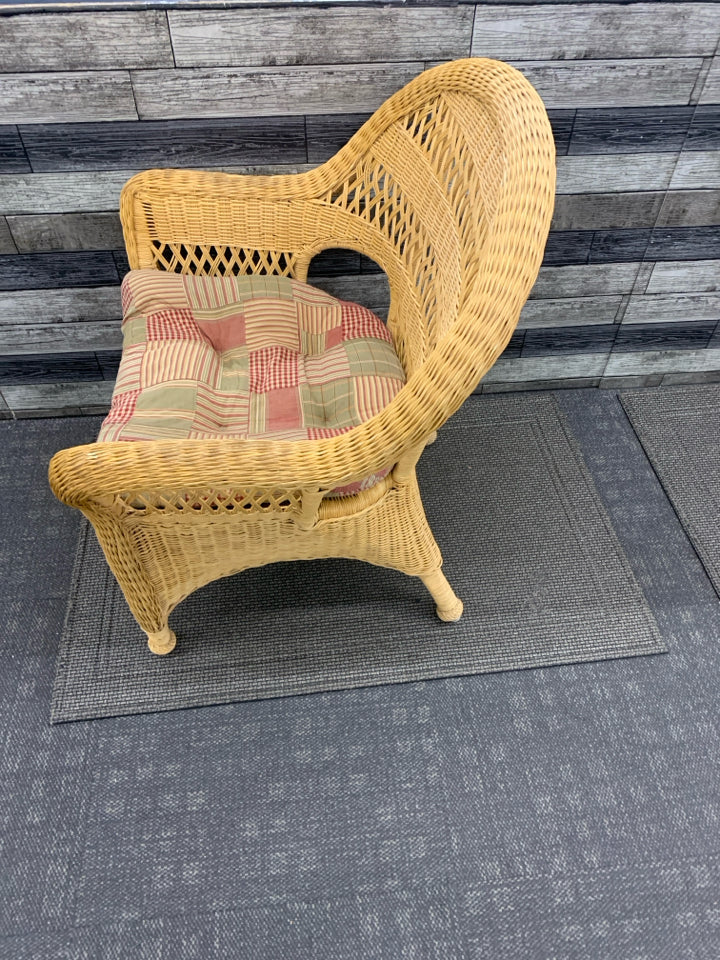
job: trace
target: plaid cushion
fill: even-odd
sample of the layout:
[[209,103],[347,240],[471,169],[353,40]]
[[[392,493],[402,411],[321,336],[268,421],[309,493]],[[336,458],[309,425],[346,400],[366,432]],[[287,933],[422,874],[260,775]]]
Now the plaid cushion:
[[[378,413],[399,391],[405,379],[388,330],[377,316],[357,304],[341,301],[305,283],[276,276],[215,277],[171,274],[153,270],[139,270],[129,272],[122,285],[124,347],[110,411],[97,438],[102,441],[184,438],[266,438],[300,440],[326,438],[349,430]],[[388,473],[389,469],[332,492],[346,496],[371,486]]]

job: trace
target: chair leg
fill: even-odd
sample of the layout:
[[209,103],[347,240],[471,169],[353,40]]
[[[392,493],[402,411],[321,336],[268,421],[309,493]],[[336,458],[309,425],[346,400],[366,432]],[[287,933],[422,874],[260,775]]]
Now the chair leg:
[[444,621],[449,622],[456,621],[461,617],[463,610],[463,603],[456,595],[441,570],[436,570],[420,576],[436,603],[436,611],[439,618]]
[[171,652],[174,648],[176,644],[176,635],[167,625],[158,632],[147,633],[148,641],[148,645],[152,653],[159,655],[165,655]]

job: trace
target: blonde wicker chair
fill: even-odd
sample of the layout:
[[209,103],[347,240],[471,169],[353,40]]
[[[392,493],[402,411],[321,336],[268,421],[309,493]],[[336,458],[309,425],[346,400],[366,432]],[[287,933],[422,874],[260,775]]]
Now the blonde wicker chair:
[[[305,280],[311,259],[325,248],[353,248],[374,259],[388,275],[391,297],[388,324],[408,382],[378,416],[343,434],[324,440],[290,441],[217,439],[95,443],[60,451],[50,463],[50,483],[57,497],[89,517],[110,566],[154,654],[168,653],[176,643],[167,616],[182,599],[210,581],[274,561],[335,557],[355,558],[420,577],[434,598],[440,619],[458,620],[463,608],[441,570],[442,557],[426,520],[414,469],[425,445],[468,396],[505,348],[538,272],[552,213],[555,177],[553,137],[542,102],[527,80],[509,65],[486,59],[467,59],[429,69],[391,97],[332,159],[306,174],[268,177],[172,170],[152,170],[131,178],[122,192],[121,213],[130,267],[209,274],[273,273]],[[391,465],[393,470],[375,486],[356,495],[334,499],[323,496],[334,488],[374,474]],[[458,501],[459,511],[483,507]]]

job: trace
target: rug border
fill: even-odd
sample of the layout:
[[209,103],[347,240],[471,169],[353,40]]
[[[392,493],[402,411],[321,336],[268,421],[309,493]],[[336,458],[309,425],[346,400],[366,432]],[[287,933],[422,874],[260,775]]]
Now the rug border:
[[[597,649],[588,657],[579,656],[575,651],[571,656],[548,659],[540,652],[531,661],[467,670],[450,669],[446,674],[434,671],[431,675],[393,679],[372,677],[364,682],[355,682],[349,677],[343,682],[326,681],[324,686],[276,693],[227,694],[211,701],[187,702],[179,705],[166,701],[149,709],[140,704],[123,707],[115,705],[103,711],[94,704],[85,709],[68,711],[61,706],[67,691],[67,654],[72,642],[67,639],[80,585],[80,573],[87,550],[88,538],[94,536],[90,523],[85,519],[81,522],[63,628],[58,649],[50,719],[51,724],[157,713],[271,699],[327,693],[377,686],[424,682],[429,680],[468,676],[626,659],[669,652],[669,646],[660,631],[655,617],[612,523],[611,517],[584,458],[579,442],[573,433],[565,414],[552,394],[540,394],[533,397],[532,407],[527,396],[511,396],[493,397],[489,404],[515,405],[530,410],[518,419],[534,424],[548,415],[556,421],[573,462],[573,468],[595,507],[626,583],[637,595],[639,610],[648,627],[650,642],[645,649],[603,651]],[[468,423],[453,418],[448,425],[450,429],[471,430],[476,420],[473,416]],[[477,412],[477,419],[487,423],[487,416],[483,417]]]

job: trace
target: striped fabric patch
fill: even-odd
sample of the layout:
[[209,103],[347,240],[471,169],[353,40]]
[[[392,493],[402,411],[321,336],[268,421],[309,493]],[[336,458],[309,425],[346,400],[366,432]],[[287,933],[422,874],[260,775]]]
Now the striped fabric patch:
[[[328,438],[347,431],[376,415],[398,392],[406,380],[387,329],[379,318],[361,305],[339,300],[300,281],[275,276],[215,277],[171,274],[153,270],[130,271],[122,285],[124,347],[111,409],[100,430],[99,441],[180,438],[265,438],[298,440]],[[346,496],[367,489],[388,473],[389,468],[359,482],[336,489],[333,495]]]

